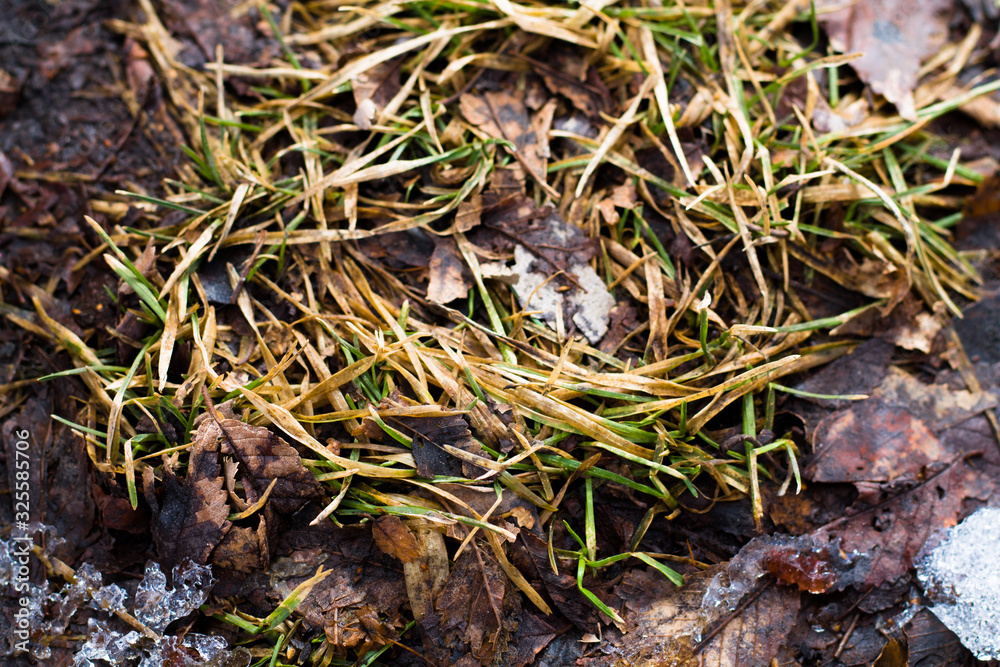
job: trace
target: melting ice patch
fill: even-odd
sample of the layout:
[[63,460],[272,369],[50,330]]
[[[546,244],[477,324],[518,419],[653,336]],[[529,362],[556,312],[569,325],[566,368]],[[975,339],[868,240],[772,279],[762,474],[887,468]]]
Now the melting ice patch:
[[1000,570],[997,566],[997,555],[1000,551],[1000,508],[983,508],[971,515],[958,525],[948,530],[939,544],[927,552],[917,563],[917,572],[926,594],[935,603],[930,609],[961,641],[980,660],[1000,660],[1000,634],[997,630],[1000,617]]

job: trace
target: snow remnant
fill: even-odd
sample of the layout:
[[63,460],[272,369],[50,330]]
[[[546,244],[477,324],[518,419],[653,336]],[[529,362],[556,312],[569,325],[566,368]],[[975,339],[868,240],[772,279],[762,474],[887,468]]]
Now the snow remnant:
[[[927,596],[935,604],[929,608],[961,641],[980,660],[1000,660],[1000,636],[997,632],[997,620],[1000,616],[1000,571],[996,566],[996,555],[1000,547],[1000,508],[988,507],[979,510],[942,535],[928,541],[916,566],[918,577]],[[931,546],[937,539],[941,541],[935,546]]]

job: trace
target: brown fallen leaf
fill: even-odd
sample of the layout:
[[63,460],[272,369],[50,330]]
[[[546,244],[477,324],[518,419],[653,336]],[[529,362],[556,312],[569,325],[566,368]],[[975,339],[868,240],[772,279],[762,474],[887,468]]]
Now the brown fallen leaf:
[[260,516],[257,527],[233,526],[211,553],[211,563],[220,567],[244,573],[248,573],[267,568],[270,562],[269,547],[267,533],[267,522],[264,516]]
[[384,515],[374,521],[372,527],[373,536],[376,544],[381,551],[405,563],[412,562],[422,555],[417,541],[413,533],[398,517],[391,515]]
[[550,207],[536,207],[533,201],[522,195],[497,199],[488,191],[495,203],[485,211],[474,241],[477,245],[494,248],[505,253],[513,250],[515,263],[511,268],[501,262],[482,264],[483,275],[511,283],[522,308],[534,311],[561,335],[575,328],[581,332],[593,343],[598,343],[608,330],[609,313],[615,302],[604,282],[588,262],[596,252],[596,246],[580,228],[567,222]]
[[352,79],[352,91],[357,107],[353,117],[354,122],[363,130],[371,129],[373,122],[386,105],[396,94],[400,88],[400,67],[402,63],[402,58],[395,58],[378,64]]
[[887,482],[903,477],[915,479],[924,467],[933,463],[949,461],[964,451],[938,439],[938,434],[996,405],[996,398],[988,394],[953,389],[945,385],[923,383],[902,370],[891,367],[870,398],[828,416],[819,423],[813,438],[815,451],[803,470],[809,480],[824,482]]
[[505,648],[517,624],[515,620],[520,611],[520,596],[509,582],[500,565],[488,551],[481,550],[473,541],[457,560],[445,587],[436,600],[434,613],[426,615],[421,623],[424,633],[425,651],[432,655],[441,656],[469,654],[481,664],[491,664],[497,652]]
[[473,478],[483,474],[485,470],[475,464],[459,459],[444,449],[445,446],[451,446],[475,456],[482,454],[482,449],[472,436],[468,424],[462,415],[449,415],[441,417],[408,417],[387,419],[387,423],[412,438],[412,452],[419,475],[432,479],[435,475],[467,477]]
[[406,601],[406,592],[398,561],[382,553],[376,546],[370,530],[366,527],[356,526],[341,528],[328,524],[293,527],[285,530],[278,536],[274,559],[264,584],[269,601],[279,602],[297,586],[311,577],[319,564],[331,572],[296,609],[310,628],[324,632],[335,653],[342,657],[355,650],[364,650],[381,646],[407,623],[399,609]]
[[149,466],[143,470],[143,483],[145,496],[153,512],[152,532],[163,566],[169,569],[186,557],[203,566],[207,561],[209,555],[230,529],[231,525],[227,518],[229,511],[219,460],[219,444],[217,439],[206,435],[215,424],[209,420],[203,421],[192,441],[186,476],[182,482],[167,463],[163,467],[163,487],[162,498],[157,499],[153,469]]
[[[840,585],[853,585],[858,588],[873,587],[898,580],[912,568],[914,560],[926,540],[938,529],[955,524],[968,498],[987,500],[989,491],[977,481],[978,474],[960,458],[938,472],[928,475],[926,480],[901,490],[883,486],[860,498],[844,517],[828,524],[813,532],[817,538],[824,540],[841,539],[843,551],[855,555],[853,570],[841,577]],[[875,500],[873,505],[865,500]]]
[[567,619],[583,632],[598,632],[599,626],[595,609],[579,591],[576,579],[564,569],[559,573],[554,572],[549,562],[547,541],[532,531],[522,530],[514,544],[511,559],[526,575],[530,581],[540,579],[555,607]]
[[450,573],[448,552],[442,534],[430,528],[418,528],[413,531],[419,553],[418,557],[403,564],[407,594],[414,617],[419,622],[427,614],[433,611],[434,602],[446,585]]
[[480,94],[466,93],[461,96],[459,102],[462,115],[471,123],[494,138],[509,142],[514,147],[511,152],[548,195],[557,200],[559,194],[546,183],[548,144],[547,134],[552,120],[552,111],[547,112],[547,123],[543,120],[537,124],[533,122],[523,99],[523,92],[497,91]]
[[431,256],[429,264],[429,281],[427,289],[427,299],[435,303],[446,304],[456,299],[467,297],[469,291],[474,285],[473,277],[455,242],[452,238],[444,238],[435,240],[435,248]]
[[[939,51],[946,41],[953,3],[949,0],[860,0],[846,4],[838,0],[816,0],[817,19],[824,27],[834,49],[843,53],[863,53],[861,57],[851,61],[851,65],[861,79],[876,93],[881,94],[896,106],[901,117],[913,121],[917,119],[913,91],[917,83],[917,76],[923,60]],[[828,8],[836,10],[825,13]]]
[[220,443],[222,452],[235,458],[244,477],[244,488],[247,494],[247,504],[252,504],[260,498],[271,483],[277,480],[266,501],[277,512],[283,514],[293,513],[309,500],[317,500],[323,496],[323,491],[313,474],[303,466],[298,452],[282,439],[266,428],[247,424],[237,420],[225,419],[220,422],[206,420],[199,428],[197,437],[201,440],[212,440]]
[[575,108],[594,120],[600,118],[600,113],[609,111],[612,105],[611,97],[607,89],[586,58],[577,53],[572,53],[565,50],[558,50],[554,54],[550,63],[543,62],[520,55],[518,56],[528,62],[544,82],[546,87],[553,93],[561,95],[570,101]]
[[622,638],[614,640],[619,656],[616,661],[602,663],[634,666],[654,664],[658,665],[749,666],[769,664],[784,643],[798,615],[801,593],[793,588],[758,584],[758,588],[748,594],[742,605],[732,609],[724,605],[713,610],[717,615],[705,621],[703,600],[710,583],[721,567],[686,575],[684,587],[673,587],[658,574],[641,570],[628,571],[614,593],[624,604],[624,616],[631,630]]

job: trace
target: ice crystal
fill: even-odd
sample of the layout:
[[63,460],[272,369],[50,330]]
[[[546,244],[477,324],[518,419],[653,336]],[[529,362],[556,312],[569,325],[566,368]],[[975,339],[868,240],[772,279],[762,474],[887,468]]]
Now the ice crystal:
[[997,567],[997,554],[1000,549],[1000,508],[983,508],[971,515],[958,525],[948,530],[939,544],[927,552],[917,563],[918,577],[928,597],[934,604],[930,609],[962,642],[980,660],[1000,660],[1000,636],[997,632],[997,620],[1000,616],[1000,571]]

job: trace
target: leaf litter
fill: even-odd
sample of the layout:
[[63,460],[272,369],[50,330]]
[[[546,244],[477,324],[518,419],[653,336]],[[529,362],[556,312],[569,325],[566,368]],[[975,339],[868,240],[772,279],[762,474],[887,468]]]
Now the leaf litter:
[[[145,532],[122,511],[150,509],[149,549],[167,569],[186,557],[216,566],[215,596],[199,622],[253,643],[256,657],[305,661],[562,664],[566,659],[755,664],[806,652],[786,642],[825,599],[834,607],[855,596],[865,614],[904,607],[917,552],[934,529],[953,524],[995,494],[995,384],[966,358],[947,320],[976,295],[977,269],[951,243],[963,193],[984,178],[937,135],[933,124],[960,107],[980,117],[996,82],[966,84],[959,74],[984,61],[976,28],[949,43],[943,20],[950,4],[862,3],[833,11],[800,3],[676,7],[607,3],[577,8],[503,2],[451,5],[371,3],[337,12],[321,5],[185,12],[143,0],[140,14],[113,24],[149,53],[191,160],[157,191],[100,192],[76,268],[117,281],[105,304],[115,317],[106,329],[79,326],[71,287],[44,290],[9,269],[0,278],[22,298],[3,311],[9,324],[64,351],[49,374],[73,385],[89,404],[64,414],[104,486],[104,526]],[[869,617],[850,626],[824,621],[841,645],[825,655],[875,661],[886,645]],[[726,539],[680,539],[696,511],[711,525],[736,500],[747,521]],[[788,503],[811,509],[795,535],[762,535]],[[800,38],[819,23],[837,52],[867,51],[861,58],[824,56]],[[814,511],[830,497],[848,498],[836,511]],[[847,646],[855,627],[866,643]]]

